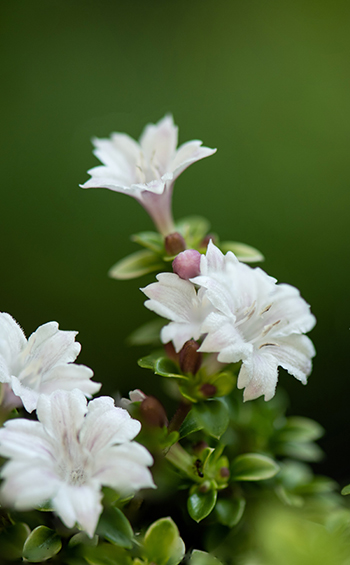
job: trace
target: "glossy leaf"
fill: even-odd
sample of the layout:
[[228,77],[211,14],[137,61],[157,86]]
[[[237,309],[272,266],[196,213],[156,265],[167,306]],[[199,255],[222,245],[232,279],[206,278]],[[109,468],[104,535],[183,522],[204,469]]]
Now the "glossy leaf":
[[132,528],[129,522],[121,510],[115,507],[108,507],[103,513],[100,518],[96,531],[98,535],[102,536],[107,540],[116,545],[124,548],[131,549],[132,545],[132,541],[134,536]]
[[30,533],[30,529],[27,524],[20,522],[12,525],[5,529],[0,532],[0,557],[5,560],[11,560],[9,561],[20,559],[22,556],[23,546],[27,538]]
[[170,517],[162,518],[153,523],[148,529],[145,535],[144,542],[144,548],[149,562],[153,562],[159,565],[178,565],[183,558],[185,553],[185,545],[179,534],[178,528],[174,522]]
[[217,498],[217,492],[215,489],[211,489],[206,492],[201,492],[202,485],[195,488],[194,491],[190,495],[187,502],[187,507],[189,514],[194,521],[199,522],[205,518],[211,513],[215,506]]
[[164,270],[164,265],[159,256],[152,251],[148,250],[142,250],[134,253],[117,262],[110,270],[108,274],[112,278],[123,280],[133,279],[154,271]]
[[199,550],[193,550],[190,560],[188,564],[189,565],[222,565],[222,564],[217,558],[210,554]]
[[183,380],[188,380],[188,377],[179,373],[179,370],[176,364],[168,358],[164,356],[163,352],[156,352],[138,360],[139,367],[151,369],[154,373],[165,377]]
[[228,251],[232,251],[240,261],[249,263],[250,262],[259,262],[264,261],[264,257],[260,251],[255,248],[243,243],[232,241],[227,241],[219,244],[220,249],[223,253],[227,253]]
[[55,531],[50,529],[45,526],[39,526],[30,533],[23,546],[23,557],[31,562],[40,562],[45,561],[58,553],[62,547],[61,538]]
[[217,501],[215,508],[215,512],[220,523],[231,528],[235,526],[241,519],[245,510],[246,502],[244,498],[241,497],[237,498],[222,498]]
[[217,399],[213,399],[202,403],[195,404],[192,409],[193,416],[208,434],[215,438],[219,439],[226,430],[229,423],[229,415],[227,406],[224,403]]
[[181,426],[179,431],[181,440],[183,438],[190,434],[200,430],[203,429],[203,424],[200,423],[194,414],[192,410],[187,414],[187,415]]
[[277,474],[279,470],[279,466],[274,460],[267,456],[254,453],[239,455],[233,462],[231,470],[232,478],[237,481],[256,481],[265,480],[271,478]]
[[84,547],[83,555],[86,561],[90,565],[132,565],[132,560],[128,551],[122,548],[109,544],[106,543],[97,545],[96,547],[88,546]]

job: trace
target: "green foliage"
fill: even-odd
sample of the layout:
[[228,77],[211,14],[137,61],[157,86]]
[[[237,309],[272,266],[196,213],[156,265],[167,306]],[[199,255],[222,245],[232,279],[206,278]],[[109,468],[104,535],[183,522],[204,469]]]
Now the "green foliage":
[[235,458],[232,464],[231,469],[232,478],[237,481],[259,481],[269,479],[275,476],[279,471],[279,466],[274,460],[264,455],[248,453],[239,456]]
[[23,548],[23,557],[30,562],[40,562],[48,560],[55,555],[61,550],[62,544],[60,536],[53,530],[44,526],[39,526],[30,533],[25,542]]
[[24,543],[30,533],[30,530],[27,524],[20,522],[15,524],[11,524],[8,528],[4,529],[0,532],[0,547],[1,555],[2,559],[11,561],[18,559],[22,557]]
[[242,517],[246,506],[246,500],[242,497],[238,497],[234,498],[220,498],[217,502],[215,508],[215,514],[219,522],[223,525],[227,526],[231,528],[238,524]]
[[121,510],[113,506],[105,509],[100,518],[96,531],[96,533],[112,543],[123,548],[130,549],[132,548],[134,535],[131,525]]
[[154,271],[162,270],[163,265],[157,254],[149,250],[142,250],[133,253],[130,255],[119,261],[110,269],[109,274],[110,277],[120,280],[126,280],[136,278]]
[[214,556],[202,551],[196,550],[194,550],[191,555],[191,557],[189,561],[188,560],[188,565],[222,565],[220,561],[214,557]]
[[146,532],[143,543],[145,555],[150,563],[152,562],[158,565],[178,565],[182,559],[185,553],[185,545],[179,534],[178,528],[171,518],[169,517],[160,519],[153,523]]
[[205,518],[211,513],[215,506],[217,498],[217,491],[213,483],[208,482],[198,486],[194,486],[191,491],[190,495],[188,499],[187,506],[188,512],[192,519],[199,522]]

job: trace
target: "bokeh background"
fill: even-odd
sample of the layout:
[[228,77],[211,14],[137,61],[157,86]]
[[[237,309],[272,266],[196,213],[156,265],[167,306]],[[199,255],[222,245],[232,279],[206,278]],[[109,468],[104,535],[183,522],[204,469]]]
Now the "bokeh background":
[[136,249],[128,235],[152,227],[149,218],[133,199],[105,190],[82,191],[77,185],[87,180],[86,170],[98,163],[91,153],[91,137],[122,131],[138,138],[145,124],[158,121],[166,112],[172,112],[180,130],[180,142],[196,138],[219,150],[216,155],[192,166],[177,181],[174,196],[175,218],[191,214],[210,216],[212,227],[223,238],[249,243],[265,253],[264,269],[279,280],[297,286],[319,320],[311,335],[318,352],[307,388],[284,373],[279,380],[291,395],[290,413],[313,417],[328,430],[322,442],[328,458],[316,468],[346,483],[350,481],[349,356],[349,277],[350,5],[348,1],[226,1],[190,0],[156,1],[18,0],[1,5],[1,138],[1,310],[10,312],[20,323],[28,335],[47,320],[59,320],[61,329],[77,329],[83,347],[79,360],[92,367],[106,394],[138,388],[164,397],[158,377],[138,368],[136,361],[146,351],[125,347],[125,337],[140,324],[153,316],[143,306],[143,297],[138,288],[153,280],[153,276],[128,283],[109,279],[106,272],[116,261]]

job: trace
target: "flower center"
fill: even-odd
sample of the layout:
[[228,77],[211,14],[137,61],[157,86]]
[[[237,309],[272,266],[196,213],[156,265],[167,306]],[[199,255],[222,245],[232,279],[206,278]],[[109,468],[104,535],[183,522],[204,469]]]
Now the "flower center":
[[138,161],[136,165],[136,174],[138,182],[145,183],[149,182],[153,180],[158,180],[162,177],[158,166],[156,162],[155,152],[154,150],[149,161],[146,160],[144,155],[141,150]]

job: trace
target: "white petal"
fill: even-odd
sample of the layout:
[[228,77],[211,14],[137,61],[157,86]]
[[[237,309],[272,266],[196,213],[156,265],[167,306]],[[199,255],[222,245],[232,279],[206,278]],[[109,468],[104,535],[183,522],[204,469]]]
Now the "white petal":
[[244,361],[240,371],[236,387],[240,389],[245,387],[244,396],[244,400],[251,400],[264,395],[266,402],[274,396],[278,378],[277,363],[273,355],[269,354],[268,352],[260,353],[255,352],[249,359]]
[[[15,320],[7,313],[1,312],[0,315],[0,356],[3,356],[7,362],[17,357],[27,344],[27,341],[22,330]],[[1,379],[1,372],[0,377]]]
[[151,299],[145,302],[145,306],[159,315],[176,322],[187,322],[191,320],[191,312],[197,300],[197,294],[194,285],[188,281],[183,279],[172,273],[162,273],[157,276],[159,283],[152,283],[146,287],[141,289],[147,297]]
[[93,152],[98,159],[108,168],[111,170],[116,177],[121,179],[129,185],[136,181],[136,166],[140,152],[140,147],[138,143],[126,134],[120,133],[113,133],[110,139],[102,139],[94,138],[93,141],[95,148]]
[[65,446],[76,443],[77,439],[77,434],[83,423],[85,415],[87,411],[87,403],[84,394],[77,388],[72,391],[64,391],[60,390],[53,392],[50,396],[40,395],[37,406],[37,414],[38,418],[43,424],[47,432],[61,444]]
[[119,407],[115,407],[113,399],[109,397],[100,397],[88,403],[88,412],[86,416],[79,435],[80,442],[94,455],[104,448],[109,445],[123,443],[132,439],[138,434],[141,428],[140,422],[131,418],[128,412],[124,409]]
[[140,138],[139,142],[145,157],[149,162],[153,158],[158,166],[162,174],[170,170],[168,168],[176,150],[178,135],[178,128],[174,124],[173,119],[171,115],[167,115],[156,124],[148,124],[145,128]]
[[33,508],[49,500],[56,492],[59,484],[59,480],[50,468],[44,467],[41,460],[34,461],[20,460],[18,461],[12,461],[4,465],[3,474],[5,478],[1,491],[1,497],[2,501],[5,506],[12,506],[20,510],[25,510]]
[[175,179],[188,167],[193,163],[215,153],[217,149],[211,149],[207,147],[201,147],[202,142],[197,140],[193,140],[185,143],[180,146],[177,151],[175,156],[170,165],[170,171],[172,171]]
[[85,530],[90,537],[93,537],[99,518],[103,508],[101,503],[102,495],[96,485],[89,484],[81,486],[67,485],[62,485],[56,495],[52,500],[52,504],[55,511],[67,527],[72,528],[77,523]]
[[17,457],[29,459],[33,458],[51,461],[53,451],[51,442],[45,431],[40,423],[21,418],[7,421],[2,429],[0,429],[0,454],[5,457]]
[[160,333],[161,341],[165,344],[172,341],[176,351],[178,353],[185,343],[187,341],[191,339],[199,339],[202,333],[201,330],[201,324],[199,323],[194,324],[188,323],[183,323],[171,322],[162,328]]
[[91,381],[91,377],[93,377],[93,371],[89,368],[83,365],[70,363],[63,365],[58,365],[51,370],[42,380],[40,388],[40,393],[45,394],[50,394],[55,390],[61,389],[68,390],[79,389],[89,398],[101,388],[101,383]]
[[278,347],[273,347],[272,352],[279,365],[304,384],[306,384],[308,375],[311,373],[312,365],[311,360],[316,353],[312,341],[307,336],[294,334],[284,338],[279,338],[278,343]]
[[218,361],[224,363],[234,363],[246,358],[252,352],[253,346],[244,340],[234,324],[234,319],[229,319],[221,314],[212,312],[206,319],[201,328],[203,333],[209,332],[198,351],[219,353],[218,357]]
[[10,380],[10,384],[14,394],[20,398],[26,411],[30,413],[36,409],[37,403],[39,396],[39,392],[33,389],[22,384],[20,380],[16,376],[11,376]]

